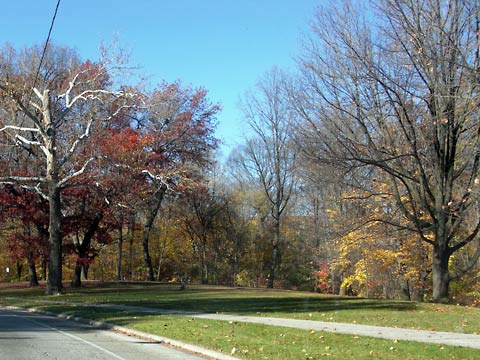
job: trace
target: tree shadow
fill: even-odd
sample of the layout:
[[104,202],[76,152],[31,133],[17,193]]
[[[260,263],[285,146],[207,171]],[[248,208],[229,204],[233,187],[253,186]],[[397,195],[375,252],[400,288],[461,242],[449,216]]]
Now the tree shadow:
[[413,302],[385,300],[350,298],[327,298],[323,297],[315,298],[310,297],[300,298],[266,298],[248,297],[236,298],[221,297],[223,298],[199,299],[187,299],[168,301],[163,300],[150,302],[142,301],[129,301],[127,305],[134,306],[152,307],[173,310],[179,310],[214,313],[218,312],[225,313],[247,314],[264,313],[284,313],[327,312],[347,310],[375,310],[386,309],[394,311],[403,311],[414,310],[416,306]]
[[[142,282],[121,284],[117,283],[106,283],[101,286],[97,284],[91,284],[81,289],[68,289],[62,297],[51,300],[106,304],[112,304],[192,312],[244,314],[250,315],[276,313],[304,313],[319,312],[323,313],[347,310],[376,310],[407,311],[416,309],[416,302],[395,300],[373,299],[304,293],[292,292],[290,297],[288,291],[283,291],[263,289],[243,289],[209,286],[188,286],[186,290],[180,291],[178,284],[167,284],[149,283],[148,287]],[[15,296],[15,293],[11,292],[11,296]]]

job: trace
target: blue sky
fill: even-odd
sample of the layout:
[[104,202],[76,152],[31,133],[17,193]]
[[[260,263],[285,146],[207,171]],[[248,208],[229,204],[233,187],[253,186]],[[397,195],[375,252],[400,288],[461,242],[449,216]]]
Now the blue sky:
[[[132,51],[133,62],[142,66],[142,71],[152,75],[152,82],[181,80],[185,84],[205,87],[209,92],[210,99],[221,104],[223,109],[218,118],[217,136],[225,142],[221,149],[224,158],[234,144],[242,142],[246,128],[237,105],[239,97],[252,87],[260,76],[274,66],[286,69],[294,68],[293,56],[299,53],[299,41],[301,34],[309,30],[308,22],[313,18],[314,9],[323,0],[111,0],[62,0],[59,9],[52,35],[54,43],[76,48],[83,58],[93,60],[97,57],[99,44],[103,41],[108,44],[117,36],[121,46]],[[3,2],[0,35],[1,43],[8,42],[18,48],[45,41],[57,0],[14,0]]]

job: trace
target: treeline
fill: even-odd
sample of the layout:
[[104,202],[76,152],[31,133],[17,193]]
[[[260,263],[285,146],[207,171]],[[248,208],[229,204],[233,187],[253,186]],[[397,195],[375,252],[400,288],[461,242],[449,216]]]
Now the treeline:
[[207,101],[205,90],[182,87],[180,83],[162,85],[149,92],[119,83],[114,74],[122,66],[109,66],[108,57],[95,63],[79,61],[68,49],[50,49],[50,67],[43,66],[43,82],[36,83],[35,70],[39,61],[39,50],[28,49],[18,54],[7,46],[2,51],[1,107],[2,158],[6,172],[2,180],[3,241],[13,256],[4,261],[12,265],[14,259],[25,259],[29,265],[49,262],[49,293],[61,291],[61,261],[77,287],[88,270],[96,279],[186,281],[247,286],[287,287],[345,294],[423,300],[425,295],[437,302],[449,300],[453,283],[456,296],[479,290],[480,224],[479,191],[480,133],[479,104],[480,54],[477,1],[418,1],[379,0],[367,5],[348,2],[317,10],[310,34],[304,37],[297,70],[290,74],[274,67],[240,102],[248,140],[233,151],[221,168],[212,161],[216,143],[212,133],[218,106]]

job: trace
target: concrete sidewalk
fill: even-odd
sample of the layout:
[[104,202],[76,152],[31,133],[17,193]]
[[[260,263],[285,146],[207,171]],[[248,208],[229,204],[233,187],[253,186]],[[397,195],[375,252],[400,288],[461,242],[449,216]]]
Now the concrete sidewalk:
[[480,335],[467,334],[410,329],[363,325],[346,323],[327,322],[308,320],[303,320],[280,318],[226,315],[216,314],[198,314],[193,316],[199,318],[254,323],[276,326],[280,326],[299,329],[321,331],[362,336],[367,336],[379,338],[406,341],[412,341],[475,348],[480,350]]
[[364,336],[403,341],[410,341],[466,347],[480,349],[480,335],[446,332],[376,326],[308,320],[251,316],[188,312],[144,307],[109,304],[88,304],[43,300],[36,300],[40,303],[49,303],[104,308],[120,310],[144,312],[152,314],[187,316],[195,318],[239,322],[252,323],[309,330]]

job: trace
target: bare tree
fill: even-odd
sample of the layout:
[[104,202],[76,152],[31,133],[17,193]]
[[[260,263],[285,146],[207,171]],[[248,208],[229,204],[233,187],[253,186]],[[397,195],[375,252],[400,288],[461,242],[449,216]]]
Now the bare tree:
[[31,167],[26,164],[23,171],[0,177],[2,183],[15,183],[39,193],[49,202],[49,242],[50,250],[47,294],[59,294],[62,289],[62,222],[61,191],[77,177],[85,172],[89,166],[97,160],[95,155],[85,157],[85,146],[95,126],[113,119],[128,107],[135,94],[125,89],[115,89],[111,70],[122,65],[117,63],[113,65],[105,52],[99,62],[95,63],[88,62],[82,63],[76,53],[70,49],[50,46],[46,48],[45,60],[37,76],[36,71],[39,66],[42,51],[40,47],[32,47],[17,53],[13,48],[6,46],[0,52],[0,94],[1,98],[0,121],[0,143],[5,150],[1,155],[7,158],[19,151],[28,153],[35,161],[35,166]]
[[261,187],[270,207],[270,213],[274,221],[274,228],[270,269],[267,287],[273,288],[276,268],[278,264],[279,254],[279,248],[281,241],[281,228],[282,216],[288,204],[296,184],[295,174],[296,152],[292,139],[293,129],[293,111],[289,109],[284,86],[285,75],[275,68],[269,72],[258,82],[255,93],[250,93],[245,96],[242,106],[244,116],[254,133],[254,137],[248,140],[239,155],[241,164],[248,175]]
[[440,302],[448,297],[449,282],[461,276],[475,264],[480,255],[480,246],[465,268],[452,274],[448,265],[452,254],[477,241],[480,224],[477,201],[478,189],[478,169],[480,158],[480,123],[478,118],[479,50],[479,2],[474,0],[461,1],[453,0],[373,0],[373,11],[367,15],[365,3],[360,11],[350,2],[345,2],[339,8],[318,11],[313,26],[313,36],[305,42],[305,51],[300,60],[304,80],[293,102],[306,122],[304,135],[318,145],[307,150],[312,158],[343,166],[368,167],[388,178],[397,205],[409,225],[390,219],[387,223],[417,232],[423,241],[432,246],[433,301]]
[[191,240],[192,244],[198,251],[200,256],[201,270],[201,280],[202,284],[209,284],[209,257],[208,250],[212,247],[210,243],[214,243],[216,232],[220,227],[219,223],[220,215],[227,210],[227,203],[225,199],[215,193],[215,189],[210,189],[206,186],[198,186],[185,195],[183,201],[184,212],[182,218],[182,226],[188,236]]

